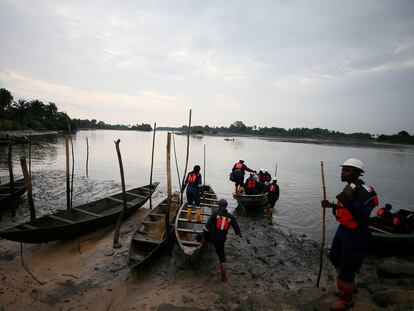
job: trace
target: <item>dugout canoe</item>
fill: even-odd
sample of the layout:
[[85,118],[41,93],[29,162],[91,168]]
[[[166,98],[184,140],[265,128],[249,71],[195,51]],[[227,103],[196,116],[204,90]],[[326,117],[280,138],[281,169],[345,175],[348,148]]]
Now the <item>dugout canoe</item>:
[[409,252],[414,253],[414,233],[401,233],[395,232],[391,226],[384,225],[382,221],[379,217],[371,217],[369,226],[371,231],[370,246],[370,250],[374,251],[389,252],[394,253]]
[[238,194],[233,193],[233,198],[237,200],[239,206],[243,207],[246,211],[250,211],[257,210],[267,205],[268,203],[267,193],[263,194],[254,195]]
[[13,201],[19,199],[26,191],[26,184],[24,178],[22,178],[14,181],[13,194],[11,194],[11,184],[9,183],[4,184],[0,185],[0,210],[2,211],[8,208],[10,208]]
[[[6,239],[18,242],[31,243],[39,243],[72,238],[98,229],[105,226],[115,223],[123,209],[123,194],[121,192],[102,199],[75,207],[70,210],[61,210],[52,214],[49,214],[28,222],[0,231],[0,237]],[[127,208],[124,214],[124,219],[128,217],[140,208],[150,197],[150,184],[142,187],[131,189],[126,192]],[[152,191],[160,184],[157,182],[152,184]]]
[[[168,198],[165,199],[155,207],[139,222],[133,235],[130,243],[128,264],[130,268],[137,268],[143,265],[153,258],[156,254],[160,252],[167,243],[168,239],[174,228],[175,219],[180,206],[180,193],[176,192],[171,198],[170,204],[168,204]],[[169,219],[170,227],[166,229],[165,222],[166,212],[169,208]]]
[[194,204],[191,213],[191,221],[188,220],[187,202],[182,204],[178,212],[175,223],[175,234],[179,245],[185,254],[190,256],[196,254],[204,245],[196,240],[198,234],[202,233],[204,226],[212,213],[216,211],[218,207],[218,203],[217,196],[210,185],[203,185],[204,194],[201,198],[201,222],[196,222],[196,210]]

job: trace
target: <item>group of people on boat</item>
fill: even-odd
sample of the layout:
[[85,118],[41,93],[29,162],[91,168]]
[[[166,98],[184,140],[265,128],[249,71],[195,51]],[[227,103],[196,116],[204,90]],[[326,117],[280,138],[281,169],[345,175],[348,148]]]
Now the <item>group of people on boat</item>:
[[386,204],[383,208],[378,209],[376,213],[377,217],[375,221],[377,225],[383,226],[391,232],[396,233],[400,233],[404,234],[405,233],[410,234],[414,233],[414,212],[402,209],[396,212],[395,213],[391,212],[392,206],[391,204]]

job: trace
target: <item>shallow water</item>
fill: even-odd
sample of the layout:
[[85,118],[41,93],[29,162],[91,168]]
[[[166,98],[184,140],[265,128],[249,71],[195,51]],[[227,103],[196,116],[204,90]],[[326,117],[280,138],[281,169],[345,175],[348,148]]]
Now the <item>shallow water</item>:
[[[224,137],[204,136],[193,136],[190,140],[190,153],[188,171],[196,164],[202,165],[202,175],[218,194],[229,201],[231,210],[238,204],[232,197],[233,185],[228,179],[230,170],[239,157],[243,157],[250,168],[257,170],[265,168],[274,175],[277,163],[277,175],[281,193],[274,216],[274,224],[286,230],[303,234],[316,239],[320,239],[321,229],[321,214],[320,202],[322,195],[320,160],[324,161],[328,199],[332,199],[344,186],[340,181],[340,163],[350,157],[360,158],[365,163],[367,184],[374,186],[380,198],[380,205],[391,203],[396,208],[413,209],[414,148],[401,146],[387,147],[328,145],[274,141],[248,137],[235,137],[234,141],[225,141]],[[152,133],[142,132],[99,130],[95,131],[80,131],[73,136],[75,160],[74,205],[83,203],[92,198],[102,197],[120,190],[120,173],[114,141],[119,139],[127,187],[135,187],[149,183],[152,141]],[[65,208],[65,150],[63,137],[55,136],[36,140],[32,143],[32,168],[34,180],[34,197],[36,206],[40,215],[56,208]],[[166,192],[166,132],[157,132],[156,139],[153,180],[160,182],[157,196],[160,200]],[[175,140],[181,179],[183,174],[186,148],[186,135],[175,135]],[[13,150],[13,161],[15,176],[22,176],[19,159],[20,155],[28,154],[28,146],[16,145]],[[6,162],[7,148],[0,145],[0,177],[2,183],[8,182],[8,171]],[[332,215],[327,212],[327,229],[328,241],[332,238],[336,225]],[[172,149],[172,172],[173,190],[179,190],[174,154]],[[89,141],[89,178],[86,177],[86,137]],[[23,199],[23,210],[19,212],[20,217],[15,222],[19,221],[28,215]],[[206,146],[206,169],[204,172],[203,155],[204,146]]]

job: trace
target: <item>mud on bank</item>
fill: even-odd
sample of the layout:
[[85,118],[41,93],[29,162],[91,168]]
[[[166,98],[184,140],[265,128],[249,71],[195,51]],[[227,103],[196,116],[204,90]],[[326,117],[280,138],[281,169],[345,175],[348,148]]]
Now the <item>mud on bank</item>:
[[[212,247],[206,247],[201,257],[187,260],[176,245],[141,270],[130,271],[127,266],[127,253],[130,239],[136,223],[149,211],[143,207],[122,225],[120,239],[122,248],[112,250],[113,226],[107,227],[72,240],[37,245],[24,244],[23,249],[25,267],[39,280],[34,279],[21,265],[20,244],[0,239],[0,310],[52,310],[327,310],[334,291],[334,271],[325,257],[320,289],[314,288],[319,264],[319,246],[317,242],[298,236],[285,234],[260,215],[251,216],[242,214],[237,215],[244,238],[239,238],[230,231],[226,249],[229,271],[229,283],[219,283],[218,260]],[[370,256],[358,277],[360,292],[355,298],[355,306],[352,310],[413,310],[414,300],[414,258],[381,258]],[[42,213],[59,205],[64,206],[64,178],[60,179],[60,173],[41,173],[33,180],[39,182],[34,202],[42,206]],[[75,195],[75,204],[107,195],[109,191],[117,192],[119,185],[114,182],[102,183],[80,177],[75,180],[79,190]],[[160,188],[155,194],[154,203],[161,201],[167,190]],[[48,206],[50,200],[53,206]]]

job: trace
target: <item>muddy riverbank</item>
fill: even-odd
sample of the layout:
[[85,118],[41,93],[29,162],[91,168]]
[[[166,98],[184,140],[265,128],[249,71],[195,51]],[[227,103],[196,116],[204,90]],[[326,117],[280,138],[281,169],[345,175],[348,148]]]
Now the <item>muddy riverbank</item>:
[[[325,257],[320,289],[314,288],[319,264],[319,244],[302,236],[290,235],[283,232],[260,215],[251,216],[238,213],[237,217],[243,233],[243,239],[230,232],[226,248],[229,270],[229,282],[224,284],[219,282],[218,260],[212,247],[206,247],[199,258],[187,260],[174,243],[171,249],[142,269],[130,271],[126,264],[130,238],[136,224],[148,211],[147,206],[141,209],[123,224],[120,235],[121,249],[112,250],[113,225],[75,239],[38,245],[24,244],[23,249],[24,263],[28,273],[21,264],[20,244],[0,239],[0,310],[209,310],[327,310],[335,289],[334,270]],[[352,310],[413,310],[414,300],[414,262],[412,257],[392,257],[384,258],[369,256],[358,277],[360,293],[355,296],[355,306]],[[35,203],[42,206],[42,212],[64,205],[64,185],[59,173],[52,179],[49,174],[34,174],[35,190]],[[80,186],[75,194],[75,205],[88,199],[106,196],[108,192],[117,192],[119,185],[115,182],[102,183],[81,177],[74,182]],[[155,194],[154,204],[162,200],[167,189],[160,188]],[[21,208],[26,208],[23,200]]]

